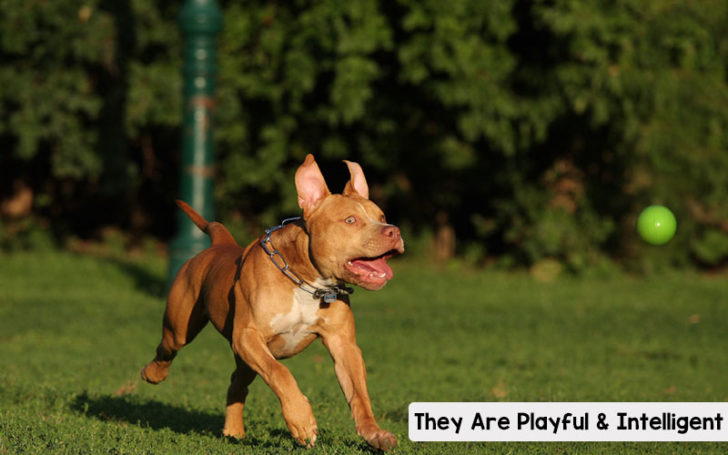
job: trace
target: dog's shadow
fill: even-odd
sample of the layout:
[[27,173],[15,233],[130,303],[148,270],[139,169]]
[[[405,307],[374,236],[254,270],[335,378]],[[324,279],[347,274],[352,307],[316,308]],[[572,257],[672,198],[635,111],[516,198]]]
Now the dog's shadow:
[[162,298],[166,292],[167,283],[163,278],[151,272],[136,262],[112,257],[106,259],[107,262],[115,266],[132,279],[136,289],[152,297]]
[[213,436],[217,436],[224,423],[224,418],[220,415],[191,410],[155,401],[143,401],[127,395],[115,396],[90,396],[86,391],[75,397],[71,405],[71,409],[84,415],[108,422],[122,422],[139,425],[157,430],[166,429],[183,434],[197,434]]
[[[86,391],[75,397],[70,406],[72,410],[88,417],[98,419],[102,421],[131,424],[156,430],[168,429],[179,434],[221,437],[221,429],[224,423],[224,415],[196,411],[152,400],[143,400],[132,395],[117,395],[90,396]],[[230,443],[263,449],[292,449],[296,446],[285,429],[271,429],[270,438],[248,435],[242,440],[226,438]],[[341,442],[353,453],[369,454],[379,453],[357,437]]]

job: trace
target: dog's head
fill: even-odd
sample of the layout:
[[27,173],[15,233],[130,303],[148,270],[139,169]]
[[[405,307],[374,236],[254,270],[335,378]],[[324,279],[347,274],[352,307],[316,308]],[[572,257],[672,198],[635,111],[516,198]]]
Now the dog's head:
[[332,278],[373,290],[379,290],[394,276],[387,262],[388,258],[404,252],[404,244],[398,228],[386,222],[385,216],[381,209],[369,199],[369,190],[362,168],[355,162],[345,161],[351,177],[342,194],[331,194],[313,156],[309,154],[296,172],[295,181],[299,202],[310,238],[310,256],[313,263],[324,278]]

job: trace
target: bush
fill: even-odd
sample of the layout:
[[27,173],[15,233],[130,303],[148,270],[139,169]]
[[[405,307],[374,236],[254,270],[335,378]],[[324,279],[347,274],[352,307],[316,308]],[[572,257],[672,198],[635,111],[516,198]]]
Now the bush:
[[[219,168],[216,197],[223,218],[243,219],[252,232],[297,211],[292,174],[306,153],[316,154],[336,191],[345,183],[340,158],[363,162],[375,197],[394,221],[413,227],[413,235],[453,226],[461,249],[473,261],[472,244],[483,258],[497,256],[509,263],[529,265],[553,258],[578,271],[606,257],[631,260],[644,253],[632,227],[636,214],[648,203],[665,203],[678,214],[678,234],[668,255],[673,264],[725,265],[728,230],[728,89],[725,72],[728,37],[722,20],[728,11],[728,2],[600,1],[395,1],[364,0],[356,2],[221,2],[225,24],[219,43],[219,71],[215,131]],[[0,17],[0,53],[5,63],[0,70],[0,144],[11,152],[0,157],[3,198],[11,196],[13,180],[20,179],[35,191],[35,212],[68,231],[91,232],[104,223],[169,237],[178,171],[180,100],[180,42],[176,22],[180,2],[102,1],[32,3],[8,0]]]

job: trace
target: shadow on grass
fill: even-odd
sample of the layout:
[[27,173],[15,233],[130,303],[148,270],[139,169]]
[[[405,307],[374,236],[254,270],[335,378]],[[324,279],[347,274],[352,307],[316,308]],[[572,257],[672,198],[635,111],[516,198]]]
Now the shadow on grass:
[[[293,440],[289,431],[284,429],[277,428],[271,430],[268,437],[262,437],[249,434],[241,441],[244,446],[260,450],[265,449],[276,449],[288,452],[299,450],[304,454],[306,449]],[[345,449],[345,453],[366,455],[369,454],[382,454],[383,452],[373,448],[366,443],[363,439],[356,435],[352,437],[337,438],[334,434],[329,433],[326,429],[319,428],[316,447],[326,446],[335,453],[340,453],[340,449]]]
[[84,415],[108,422],[124,422],[154,429],[162,429],[167,428],[175,432],[183,434],[199,434],[216,436],[220,434],[224,423],[222,415],[195,411],[155,401],[140,401],[130,396],[104,396],[92,397],[85,392],[76,396],[71,405],[71,409]]
[[[90,396],[86,391],[75,397],[69,406],[72,410],[85,416],[106,422],[138,425],[156,430],[168,429],[179,434],[208,436],[226,439],[231,444],[240,445],[259,450],[277,450],[291,451],[301,447],[293,440],[287,430],[275,428],[266,433],[262,428],[257,434],[249,434],[242,440],[221,436],[225,418],[221,415],[191,410],[151,400],[142,401],[131,395],[114,396],[110,395],[100,396]],[[334,444],[345,447],[347,452],[365,454],[379,453],[360,438],[354,437],[341,440]],[[320,444],[326,444],[331,437],[324,429],[319,431]]]
[[133,262],[115,258],[106,258],[105,260],[119,269],[131,278],[134,282],[134,287],[150,296],[161,298],[165,296],[167,283],[165,279],[151,273],[140,265]]

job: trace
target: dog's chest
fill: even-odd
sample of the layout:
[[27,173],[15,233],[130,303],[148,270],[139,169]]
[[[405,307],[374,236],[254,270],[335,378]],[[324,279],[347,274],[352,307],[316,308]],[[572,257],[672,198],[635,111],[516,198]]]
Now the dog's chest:
[[286,312],[277,314],[271,319],[270,326],[276,337],[268,344],[273,350],[278,351],[276,357],[293,355],[307,346],[310,342],[301,347],[302,341],[314,338],[315,334],[311,329],[319,320],[318,312],[320,305],[320,299],[314,299],[312,295],[300,289],[295,289],[290,309]]

